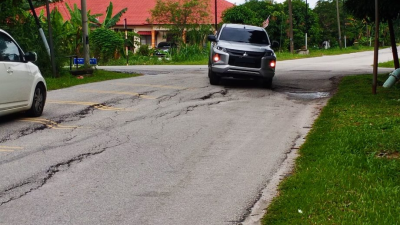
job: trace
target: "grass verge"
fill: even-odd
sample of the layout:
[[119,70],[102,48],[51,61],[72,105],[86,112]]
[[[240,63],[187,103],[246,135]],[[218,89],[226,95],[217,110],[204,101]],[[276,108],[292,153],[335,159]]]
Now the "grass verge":
[[132,77],[139,76],[139,74],[135,74],[121,73],[114,72],[102,70],[95,70],[92,76],[84,76],[84,78],[83,79],[79,79],[75,76],[70,75],[68,72],[64,72],[59,78],[53,78],[45,77],[47,86],[48,91],[49,90],[53,90],[70,87],[73,86],[83,84],[96,82],[115,79],[127,78]]
[[316,121],[305,142],[299,151],[300,155],[296,162],[294,173],[281,183],[279,196],[275,198],[263,220],[262,224],[399,224],[400,218],[400,181],[400,161],[399,157],[400,143],[400,84],[388,90],[381,87],[388,75],[380,75],[378,81],[379,86],[377,95],[372,95],[372,75],[346,77],[341,81],[337,94],[331,98],[319,117]]
[[[378,65],[379,67],[394,68],[395,68],[394,64],[394,60],[391,60],[391,61],[380,63]],[[400,59],[399,62],[400,64]]]
[[292,54],[288,52],[280,52],[276,51],[276,53],[278,61],[288,60],[305,58],[318,57],[326,55],[335,55],[346,54],[365,51],[370,51],[374,49],[373,47],[363,46],[352,46],[350,47],[345,48],[339,49],[341,48],[320,49],[310,49],[308,55],[296,54]]

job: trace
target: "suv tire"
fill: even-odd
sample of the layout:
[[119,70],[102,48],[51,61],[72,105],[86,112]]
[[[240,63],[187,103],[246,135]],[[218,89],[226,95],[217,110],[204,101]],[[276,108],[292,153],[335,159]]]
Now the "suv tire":
[[214,71],[213,73],[210,67],[208,70],[208,72],[209,80],[211,85],[218,85],[220,82],[220,77],[218,77]]
[[273,88],[272,87],[272,78],[264,78],[266,79],[262,79],[261,82],[262,87],[269,89]]

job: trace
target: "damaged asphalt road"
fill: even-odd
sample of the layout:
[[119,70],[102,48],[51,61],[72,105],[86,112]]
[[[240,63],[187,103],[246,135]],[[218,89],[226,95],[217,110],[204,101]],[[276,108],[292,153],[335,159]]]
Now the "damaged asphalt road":
[[[46,106],[42,118],[26,118],[21,114],[0,118],[0,224],[239,224],[244,221],[284,162],[301,144],[315,119],[333,91],[341,74],[326,72],[307,72],[307,79],[302,79],[305,72],[283,71],[278,73],[274,88],[270,90],[263,89],[256,82],[248,81],[225,80],[221,86],[209,86],[205,66],[168,67],[149,67],[150,74],[146,76],[146,67],[139,68],[145,76],[84,85],[49,92]],[[312,97],[293,94],[298,93],[326,93]],[[116,69],[134,72],[135,67],[122,67]]]

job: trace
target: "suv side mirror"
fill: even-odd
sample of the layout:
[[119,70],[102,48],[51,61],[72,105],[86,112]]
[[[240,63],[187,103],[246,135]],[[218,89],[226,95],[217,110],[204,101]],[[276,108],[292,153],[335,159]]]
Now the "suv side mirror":
[[271,47],[274,48],[278,48],[280,46],[279,42],[275,41],[272,41],[272,43]]
[[29,52],[25,53],[25,60],[28,61],[33,62],[37,61],[37,54],[34,52]]
[[209,40],[207,41],[216,42],[217,42],[217,39],[215,35],[208,35],[207,39]]

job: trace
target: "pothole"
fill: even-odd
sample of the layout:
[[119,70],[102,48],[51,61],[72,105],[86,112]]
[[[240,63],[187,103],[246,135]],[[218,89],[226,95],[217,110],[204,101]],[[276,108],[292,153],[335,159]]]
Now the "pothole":
[[310,100],[317,99],[326,98],[330,96],[330,93],[328,92],[286,92],[289,97],[299,99]]

